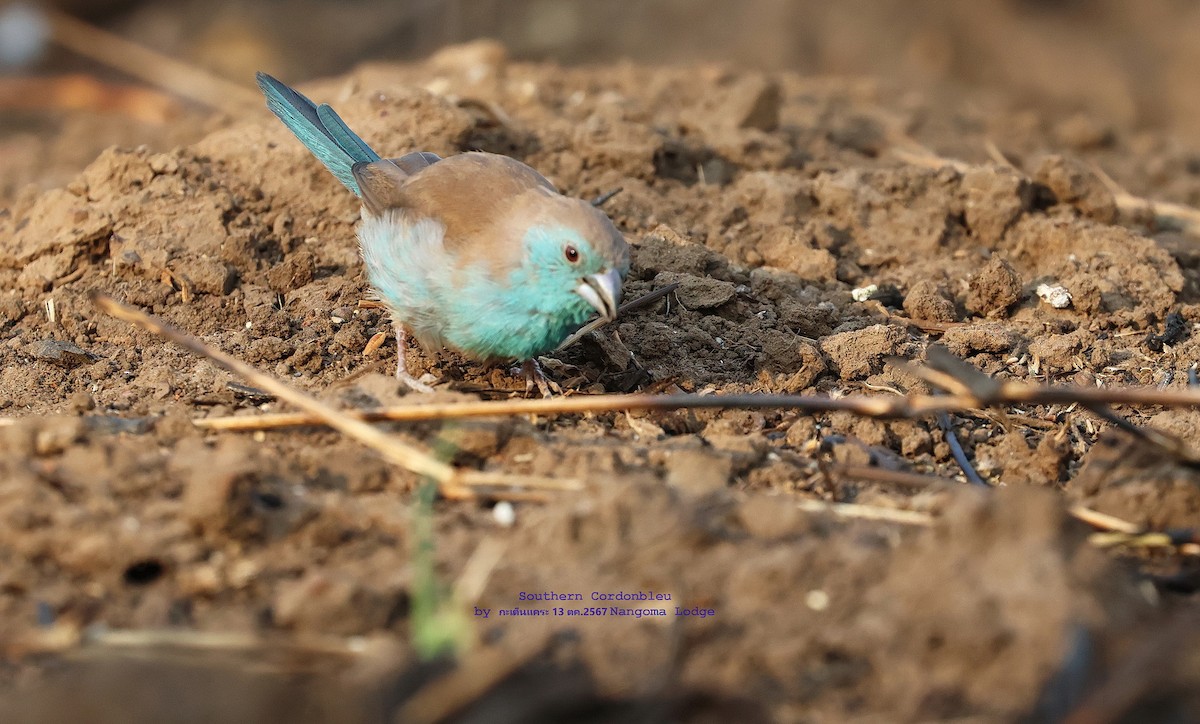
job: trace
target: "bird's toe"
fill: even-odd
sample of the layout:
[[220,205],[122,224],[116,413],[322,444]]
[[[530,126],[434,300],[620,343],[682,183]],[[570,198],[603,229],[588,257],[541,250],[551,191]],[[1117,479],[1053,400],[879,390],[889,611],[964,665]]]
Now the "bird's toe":
[[547,377],[540,363],[535,358],[524,361],[521,368],[526,380],[526,394],[530,394],[536,386],[542,397],[546,398],[562,394],[563,390],[557,383]]
[[405,370],[397,370],[396,377],[399,381],[411,390],[420,393],[433,393],[435,388],[418,378],[414,377]]

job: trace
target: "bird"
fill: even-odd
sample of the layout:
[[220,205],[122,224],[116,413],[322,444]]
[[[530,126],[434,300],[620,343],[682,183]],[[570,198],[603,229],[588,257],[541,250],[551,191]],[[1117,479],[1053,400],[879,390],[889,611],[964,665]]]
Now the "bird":
[[310,152],[363,203],[356,234],[369,285],[393,318],[398,350],[396,377],[414,391],[428,392],[433,388],[409,374],[405,355],[410,336],[428,349],[449,348],[482,363],[521,361],[529,393],[535,385],[545,397],[555,389],[536,360],[538,356],[553,350],[595,312],[608,322],[615,318],[629,264],[629,245],[607,215],[589,202],[561,194],[552,183],[527,164],[505,155],[472,151],[441,157],[429,151],[413,151],[395,158],[383,158],[349,128],[329,104],[320,105],[271,76],[261,72],[255,77],[269,108]]

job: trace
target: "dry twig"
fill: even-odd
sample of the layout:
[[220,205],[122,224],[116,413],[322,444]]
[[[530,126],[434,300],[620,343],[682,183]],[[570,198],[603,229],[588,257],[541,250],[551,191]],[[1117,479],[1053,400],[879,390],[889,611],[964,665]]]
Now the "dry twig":
[[797,507],[803,511],[813,513],[830,513],[838,517],[889,522],[926,527],[933,525],[935,519],[931,514],[915,511],[845,503],[829,503],[813,500],[798,500]]
[[1069,509],[1069,514],[1081,521],[1101,530],[1121,532],[1128,534],[1135,534],[1141,532],[1141,527],[1117,517],[1077,505]]
[[[891,419],[911,418],[942,411],[949,413],[973,411],[983,408],[1013,405],[1044,405],[1088,403],[1200,407],[1200,388],[1162,389],[1155,387],[1102,388],[1070,386],[1036,386],[1014,381],[997,381],[995,390],[982,397],[967,389],[962,394],[886,396],[849,395],[838,398],[823,396],[756,394],[720,395],[676,394],[669,395],[633,394],[402,405],[370,411],[348,413],[361,420],[405,422],[530,415],[572,414],[647,410],[668,411],[683,409],[787,409],[811,412],[846,411],[872,418]],[[279,413],[253,416],[232,416],[194,420],[198,427],[217,430],[264,430],[324,424],[319,417],[304,413]]]
[[[1119,211],[1129,219],[1151,219],[1156,228],[1177,230],[1188,235],[1200,236],[1200,210],[1183,204],[1156,201],[1134,195],[1126,191],[1101,169],[1093,164],[1093,169],[1110,190]],[[972,165],[961,160],[943,157],[912,142],[906,147],[891,148],[891,154],[904,162],[929,168],[950,167],[961,173],[971,170]]]
[[436,459],[428,453],[393,437],[359,419],[331,407],[255,369],[249,365],[186,334],[141,311],[123,304],[102,293],[93,293],[92,302],[107,314],[131,323],[166,339],[198,355],[209,358],[224,369],[238,375],[254,386],[320,419],[327,425],[377,451],[387,460],[422,476],[427,476],[450,488],[457,488],[456,473],[451,466]]
[[897,485],[909,488],[920,489],[927,489],[943,486],[956,485],[957,481],[938,476],[890,469],[872,465],[838,464],[832,464],[828,466],[828,471],[843,477],[864,481]]
[[60,11],[46,9],[46,13],[51,20],[55,42],[73,52],[109,66],[148,83],[209,106],[229,112],[242,112],[248,107],[261,104],[260,95],[249,88],[223,79],[207,71],[152,50],[87,23]]
[[475,497],[469,486],[499,486],[542,487],[554,489],[578,489],[579,483],[573,480],[539,478],[487,472],[461,471],[435,458],[426,451],[402,441],[370,425],[359,417],[342,412],[259,371],[247,364],[188,335],[141,311],[125,305],[106,295],[96,292],[91,299],[102,311],[156,334],[196,354],[209,358],[223,368],[243,378],[256,387],[303,410],[314,419],[377,451],[383,458],[410,471],[437,481],[440,494],[447,498],[462,499]]
[[490,648],[477,651],[460,663],[457,669],[424,687],[402,705],[391,721],[398,722],[441,722],[470,705],[508,676],[527,664],[543,652],[550,643],[551,637],[548,629],[533,631],[523,631],[521,636],[509,637],[513,642],[512,648]]
[[1089,543],[1101,548],[1109,548],[1121,546],[1132,548],[1170,548],[1182,555],[1200,555],[1200,535],[1195,530],[1187,529],[1162,532],[1149,530],[1120,518],[1081,506],[1074,506],[1067,512],[1073,517],[1096,528],[1100,531],[1089,536]]
[[120,113],[130,118],[146,123],[161,124],[169,121],[180,113],[180,104],[175,98],[156,90],[140,87],[110,83],[86,74],[73,73],[54,76],[0,77],[0,107],[7,111],[24,109],[77,110],[96,112]]
[[1096,164],[1092,164],[1093,170],[1110,191],[1119,210],[1132,218],[1139,219],[1150,218],[1158,228],[1173,229],[1195,236],[1200,236],[1200,210],[1181,204],[1156,201],[1136,196],[1128,192]]

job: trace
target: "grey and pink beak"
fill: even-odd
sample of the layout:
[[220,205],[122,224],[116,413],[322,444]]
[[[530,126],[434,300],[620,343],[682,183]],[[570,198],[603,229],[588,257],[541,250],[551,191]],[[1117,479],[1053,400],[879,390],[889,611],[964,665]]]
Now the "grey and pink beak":
[[605,272],[589,275],[581,279],[579,285],[573,290],[594,308],[605,321],[613,321],[616,317],[621,294],[622,279],[617,270],[613,269]]

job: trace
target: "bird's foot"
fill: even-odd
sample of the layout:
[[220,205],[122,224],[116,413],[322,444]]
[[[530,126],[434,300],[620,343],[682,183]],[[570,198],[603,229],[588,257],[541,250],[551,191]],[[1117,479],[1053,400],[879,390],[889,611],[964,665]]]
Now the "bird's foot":
[[404,368],[398,368],[395,377],[403,384],[411,390],[420,393],[431,393],[435,391],[433,387],[408,373]]
[[562,394],[562,388],[555,382],[547,377],[539,362],[534,357],[522,363],[521,369],[526,381],[526,394],[531,393],[535,385],[544,399],[552,397],[556,394]]
[[433,387],[412,375],[407,371],[406,362],[406,355],[408,332],[399,321],[395,320],[395,327],[397,343],[397,365],[395,376],[398,380],[411,390],[420,393],[434,393]]

